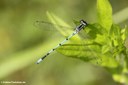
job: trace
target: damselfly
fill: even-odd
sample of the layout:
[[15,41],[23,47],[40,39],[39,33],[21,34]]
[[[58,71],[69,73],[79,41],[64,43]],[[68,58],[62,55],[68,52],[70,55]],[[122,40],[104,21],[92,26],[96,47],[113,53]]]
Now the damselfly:
[[53,52],[60,46],[65,45],[63,44],[67,41],[79,32],[87,26],[87,22],[83,20],[80,20],[80,24],[77,26],[76,27],[73,33],[66,38],[66,39],[61,42],[47,53],[36,62],[38,64],[45,58]]

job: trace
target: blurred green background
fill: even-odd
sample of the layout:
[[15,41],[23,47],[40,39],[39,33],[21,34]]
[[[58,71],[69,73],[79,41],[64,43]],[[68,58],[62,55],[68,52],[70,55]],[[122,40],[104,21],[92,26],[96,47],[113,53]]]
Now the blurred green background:
[[[64,36],[57,36],[60,34],[53,31],[47,31],[38,28],[33,25],[36,20],[39,20],[48,21],[46,16],[46,12],[49,11],[55,14],[60,17],[65,21],[70,24],[72,24],[73,20],[78,20],[83,19],[87,21],[89,23],[93,23],[97,21],[96,10],[96,0],[0,0],[0,81],[24,81],[27,83],[24,85],[118,85],[113,80],[111,75],[104,69],[100,67],[92,65],[93,64],[83,62],[83,61],[71,58],[69,58],[60,54],[56,52],[53,53],[48,57],[40,64],[39,65],[35,64],[36,61],[49,50],[55,46],[58,43],[64,39]],[[115,23],[117,23],[123,26],[128,22],[127,17],[128,19],[128,0],[110,0],[111,3],[113,8],[113,16]],[[6,85],[1,83],[0,83],[0,85]],[[120,13],[122,13],[122,16],[120,16]]]

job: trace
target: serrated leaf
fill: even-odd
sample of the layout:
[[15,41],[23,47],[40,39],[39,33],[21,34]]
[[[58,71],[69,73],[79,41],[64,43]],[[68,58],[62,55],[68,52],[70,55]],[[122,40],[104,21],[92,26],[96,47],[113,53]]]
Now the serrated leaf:
[[112,8],[108,0],[97,0],[97,6],[98,16],[98,20],[99,24],[105,28],[107,30],[109,30],[111,27],[113,21],[112,20]]

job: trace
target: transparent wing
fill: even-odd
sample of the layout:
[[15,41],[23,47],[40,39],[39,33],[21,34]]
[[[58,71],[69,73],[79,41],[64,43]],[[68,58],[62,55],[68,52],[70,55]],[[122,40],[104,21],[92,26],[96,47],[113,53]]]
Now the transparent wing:
[[42,21],[38,21],[34,22],[34,24],[35,27],[48,31],[51,30],[53,31],[54,30],[58,30],[55,28],[59,28],[63,30],[63,31],[66,30],[73,30],[73,28],[60,25],[51,23],[50,22]]

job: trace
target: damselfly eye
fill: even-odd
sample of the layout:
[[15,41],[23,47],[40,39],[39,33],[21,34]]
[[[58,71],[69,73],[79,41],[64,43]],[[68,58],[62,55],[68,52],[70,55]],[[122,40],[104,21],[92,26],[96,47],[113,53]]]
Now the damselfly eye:
[[87,22],[83,20],[80,20],[80,23],[84,24],[82,25],[87,25]]

